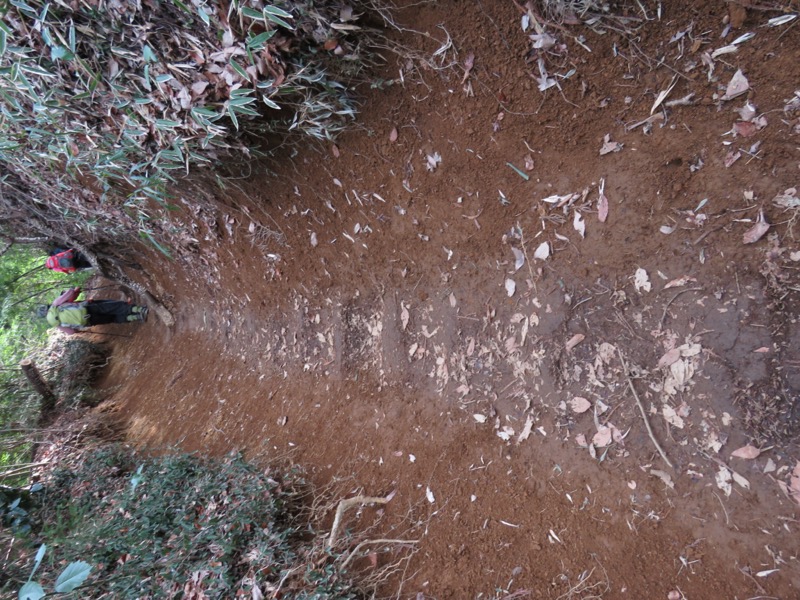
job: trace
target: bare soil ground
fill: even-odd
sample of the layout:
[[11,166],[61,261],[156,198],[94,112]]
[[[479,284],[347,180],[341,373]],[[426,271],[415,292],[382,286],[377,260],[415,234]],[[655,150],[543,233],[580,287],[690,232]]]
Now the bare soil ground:
[[[166,329],[153,318],[117,348],[105,381],[137,445],[221,454],[237,448],[256,460],[295,460],[335,497],[396,494],[381,510],[365,509],[347,521],[355,531],[377,523],[376,536],[419,540],[377,555],[379,566],[410,556],[379,592],[397,598],[798,598],[800,537],[799,368],[797,199],[777,196],[798,183],[800,130],[797,91],[800,59],[798,20],[772,28],[766,22],[782,12],[748,9],[745,21],[724,2],[663,3],[660,21],[653,4],[634,34],[635,21],[603,20],[603,34],[582,26],[547,27],[557,44],[538,56],[520,22],[523,14],[513,2],[451,1],[408,7],[398,18],[412,30],[392,34],[411,51],[406,59],[388,54],[382,84],[367,92],[357,128],[333,144],[279,149],[275,162],[245,164],[217,181],[184,185],[174,218],[162,228],[181,248],[172,262],[151,254],[140,277],[168,301],[178,324]],[[738,68],[751,89],[730,100],[722,100]],[[762,211],[771,228],[757,242],[744,244]],[[748,31],[756,34],[734,52],[711,55]],[[539,56],[556,85],[540,92]],[[650,437],[631,388],[635,389],[654,434]],[[661,91],[673,88],[645,124]],[[601,155],[604,140],[622,147]],[[725,17],[737,25],[722,39]],[[666,104],[693,94],[688,104]],[[643,19],[639,7],[626,16]]]

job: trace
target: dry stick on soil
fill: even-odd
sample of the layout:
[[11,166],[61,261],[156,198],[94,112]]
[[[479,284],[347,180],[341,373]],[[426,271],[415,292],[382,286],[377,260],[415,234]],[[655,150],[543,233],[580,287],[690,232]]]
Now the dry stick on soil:
[[619,348],[616,349],[623,368],[624,373],[637,404],[649,435],[654,445],[663,459],[669,467],[674,469],[674,467],[668,458],[665,452],[660,445],[654,434],[650,424],[644,407],[636,391],[628,372],[627,365]]
[[337,509],[330,535],[328,541],[328,547],[332,547],[336,540],[339,527],[344,513],[348,509],[353,506],[368,504],[386,504],[393,498],[394,492],[385,497],[376,497],[358,496],[341,501]]
[[673,296],[666,304],[661,318],[660,320],[658,329],[661,330],[663,326],[669,308],[672,303],[681,295],[686,292],[695,291],[702,291],[703,287],[696,287],[692,288],[688,288],[681,290],[675,294]]
[[340,569],[344,570],[349,563],[364,546],[370,544],[379,544],[383,543],[388,544],[415,544],[419,543],[419,540],[382,539],[376,539],[372,540],[366,540],[359,543],[341,564]]

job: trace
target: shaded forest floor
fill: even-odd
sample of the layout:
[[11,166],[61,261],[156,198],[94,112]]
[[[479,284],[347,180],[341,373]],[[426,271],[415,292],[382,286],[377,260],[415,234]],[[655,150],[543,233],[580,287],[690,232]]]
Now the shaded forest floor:
[[[514,3],[442,2],[401,13],[401,22],[432,37],[399,32],[396,39],[416,51],[385,66],[384,84],[367,93],[356,130],[325,146],[286,148],[280,161],[247,164],[215,183],[186,183],[175,203],[181,208],[162,229],[178,249],[174,261],[143,255],[140,279],[166,300],[178,323],[169,330],[152,317],[129,342],[118,343],[103,384],[136,445],[222,454],[236,448],[255,460],[289,459],[307,467],[311,479],[335,496],[397,494],[382,510],[365,509],[349,521],[354,530],[375,524],[381,537],[420,540],[377,558],[382,565],[410,555],[381,593],[402,598],[530,597],[535,598],[793,598],[800,584],[797,559],[800,482],[797,393],[799,381],[797,198],[783,192],[798,182],[798,25],[764,26],[775,13],[754,12],[724,39],[725,2],[672,8],[628,36],[606,27],[603,36],[584,27],[550,28],[558,42],[543,63],[557,85],[540,92],[541,73]],[[751,89],[731,100],[720,100],[739,68]],[[749,30],[757,34],[732,53],[703,58]],[[635,389],[671,469],[649,436],[630,386]],[[755,243],[746,243],[762,209],[771,229]],[[661,90],[672,90],[644,125]],[[691,103],[665,106],[692,93]]]

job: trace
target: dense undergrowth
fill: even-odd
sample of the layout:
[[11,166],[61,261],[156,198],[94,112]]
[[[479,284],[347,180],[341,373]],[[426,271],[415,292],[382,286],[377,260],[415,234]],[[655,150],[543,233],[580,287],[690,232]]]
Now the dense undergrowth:
[[47,544],[47,555],[35,578],[49,590],[66,563],[80,560],[93,568],[80,589],[80,597],[125,599],[144,598],[252,598],[273,597],[346,599],[359,597],[351,583],[342,578],[315,540],[315,535],[303,518],[304,483],[298,470],[275,471],[258,469],[235,455],[216,462],[181,453],[146,459],[119,445],[111,445],[84,456],[74,467],[57,470],[37,494],[36,505],[30,512],[34,532],[24,537],[25,546],[13,564],[7,564],[0,589],[13,594],[26,582],[39,543]]
[[[135,231],[155,243],[150,224],[169,204],[167,186],[196,167],[212,165],[233,152],[241,157],[260,150],[258,140],[266,133],[296,132],[312,138],[329,139],[356,114],[348,86],[367,61],[363,48],[367,30],[356,23],[360,13],[333,0],[156,0],[149,2],[64,3],[45,0],[14,0],[0,7],[0,179],[4,207],[28,217],[27,227],[45,223],[48,229],[66,229],[88,241],[119,237]],[[238,135],[242,130],[250,134],[250,143]],[[369,2],[350,2],[357,10]]]

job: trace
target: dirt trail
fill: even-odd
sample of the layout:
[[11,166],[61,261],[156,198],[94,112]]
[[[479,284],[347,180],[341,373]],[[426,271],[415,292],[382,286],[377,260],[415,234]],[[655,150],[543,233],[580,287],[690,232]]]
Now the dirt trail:
[[[398,597],[664,598],[676,591],[691,599],[798,597],[798,505],[780,488],[797,464],[798,325],[793,215],[770,201],[798,181],[797,112],[785,112],[800,59],[797,30],[755,28],[768,17],[758,14],[745,24],[759,33],[729,61],[717,64],[712,83],[689,39],[708,51],[718,46],[725,4],[681,10],[643,28],[636,57],[622,35],[583,32],[591,54],[570,41],[562,73],[577,69],[557,90],[538,91],[515,4],[444,2],[401,15],[416,29],[455,43],[442,57],[456,66],[435,71],[414,60],[391,62],[384,76],[395,84],[368,94],[357,130],[332,145],[289,151],[276,163],[247,165],[211,197],[188,184],[182,193],[199,207],[179,213],[166,228],[182,249],[169,265],[151,256],[150,274],[178,320],[169,331],[151,320],[129,345],[118,346],[107,380],[136,444],[172,446],[218,454],[239,448],[252,458],[290,457],[342,496],[398,492],[382,514],[364,510],[353,529],[380,522],[379,531],[420,541],[410,562],[390,581]],[[747,73],[755,102],[770,124],[745,141],[727,135],[746,97],[720,105],[711,95],[723,91],[738,65]],[[642,119],[675,75],[675,99],[694,91],[697,104],[671,108],[666,126],[626,131],[622,124]],[[778,237],[741,244],[762,207]],[[674,470],[658,455],[630,391],[629,377]],[[724,166],[728,150],[761,141],[760,154]],[[431,42],[405,33],[401,40],[431,56],[437,47]],[[752,442],[763,452],[753,461],[730,456],[731,452]],[[610,204],[605,223],[597,217],[600,181]],[[647,67],[658,55],[687,74]],[[669,40],[693,22],[684,50]],[[605,134],[623,150],[599,156]],[[466,54],[475,53],[475,67],[462,83]],[[551,257],[535,259],[545,241]]]

